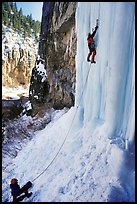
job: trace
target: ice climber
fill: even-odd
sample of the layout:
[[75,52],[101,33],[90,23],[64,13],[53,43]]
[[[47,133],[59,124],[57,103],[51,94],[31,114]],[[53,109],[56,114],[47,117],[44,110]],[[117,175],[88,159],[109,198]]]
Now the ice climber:
[[94,37],[98,28],[98,22],[97,20],[97,24],[94,31],[91,33],[93,34],[89,33],[88,34],[88,39],[87,37],[89,51],[90,51],[87,58],[87,61],[90,62],[90,56],[92,55],[91,63],[96,63],[95,60],[96,51]]
[[[29,198],[32,194],[32,192],[30,193],[28,193],[28,189],[32,186],[32,184],[29,180],[26,185],[24,185],[21,189],[18,183],[18,180],[16,178],[12,178],[14,179],[11,179],[10,190],[11,188],[11,194],[13,197],[13,201],[11,202],[15,202],[15,203],[20,201],[24,199],[25,197]],[[21,196],[20,196],[23,192],[24,194]],[[21,197],[18,197],[19,196]]]

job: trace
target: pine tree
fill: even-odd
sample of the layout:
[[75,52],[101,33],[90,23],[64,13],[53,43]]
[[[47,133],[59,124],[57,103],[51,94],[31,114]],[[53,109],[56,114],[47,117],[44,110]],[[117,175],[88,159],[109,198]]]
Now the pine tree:
[[18,12],[16,3],[15,1],[13,8],[13,12],[16,14]]
[[39,34],[40,30],[40,22],[38,21],[33,20],[32,15],[32,14],[26,16],[24,15],[21,7],[19,11],[18,11],[17,7],[16,2],[2,2],[2,22],[4,25],[12,27],[14,29],[18,30],[18,31],[23,33],[25,37],[30,36],[34,31],[34,33],[36,37],[38,32]]
[[4,10],[8,12],[10,12],[11,11],[10,2],[3,2],[4,6]]
[[7,25],[5,26],[9,25],[9,20],[7,11],[6,10],[3,14],[2,20],[4,25]]
[[12,10],[14,6],[13,2],[10,2],[10,4],[11,10]]
[[16,29],[18,29],[18,20],[16,15],[14,15],[13,20],[13,27]]
[[22,18],[23,14],[22,8],[20,8],[19,13],[19,17]]

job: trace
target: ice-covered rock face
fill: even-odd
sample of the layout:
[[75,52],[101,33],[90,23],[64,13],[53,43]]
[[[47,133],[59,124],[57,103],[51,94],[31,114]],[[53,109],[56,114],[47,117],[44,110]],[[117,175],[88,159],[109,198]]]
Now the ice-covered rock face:
[[29,93],[29,97],[32,103],[35,102],[46,102],[47,100],[47,96],[49,92],[49,84],[48,82],[46,69],[45,62],[42,58],[41,59],[39,55],[38,55],[36,59],[35,65],[32,71],[32,73],[30,83]]
[[33,67],[34,67],[35,59],[37,52],[37,44],[35,38],[26,37],[25,39],[21,34],[20,34],[16,31],[14,31],[11,29],[5,26],[3,26],[2,45],[2,85],[6,86],[10,86],[27,85],[29,84],[31,72]]

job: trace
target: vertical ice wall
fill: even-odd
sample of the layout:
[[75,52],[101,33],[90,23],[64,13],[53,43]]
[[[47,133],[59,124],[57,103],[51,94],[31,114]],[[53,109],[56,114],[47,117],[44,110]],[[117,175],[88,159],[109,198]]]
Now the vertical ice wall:
[[[77,7],[76,16],[77,45],[76,68],[76,104],[79,108],[79,116],[84,125],[85,124],[90,121],[92,125],[96,120],[96,123],[104,122],[109,126],[109,133],[108,137],[120,137],[125,141],[126,139],[131,140],[133,139],[135,126],[134,124],[135,118],[134,116],[135,112],[135,89],[134,85],[135,79],[134,80],[135,68],[135,46],[134,42],[135,34],[135,3],[133,2],[79,2]],[[96,27],[96,19],[99,19],[99,28],[96,34],[95,39],[97,49],[96,64],[91,64],[86,61],[88,53],[87,38],[88,32],[92,32],[92,28]]]

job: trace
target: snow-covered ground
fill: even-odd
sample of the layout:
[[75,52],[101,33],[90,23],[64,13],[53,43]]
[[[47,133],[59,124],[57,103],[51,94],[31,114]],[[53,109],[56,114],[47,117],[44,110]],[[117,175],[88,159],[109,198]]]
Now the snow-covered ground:
[[21,95],[22,96],[28,97],[29,95],[29,86],[25,88],[21,86],[15,87],[8,87],[2,86],[2,99],[20,99]]
[[[18,155],[6,169],[3,173],[3,201],[7,199],[11,200],[9,184],[10,184],[10,178],[17,177],[21,186],[30,180],[33,184],[32,190],[33,194],[29,200],[29,202],[68,202],[66,201],[75,202],[108,202],[109,200],[114,201],[134,201],[134,171],[133,164],[126,156],[124,159],[123,154],[125,153],[133,160],[134,155],[130,152],[123,151],[113,144],[110,144],[110,141],[107,137],[107,126],[103,125],[104,126],[97,125],[95,131],[91,131],[89,122],[86,126],[80,128],[78,121],[74,120],[77,112],[77,108],[73,107],[68,112],[58,119],[58,114],[62,114],[64,112],[62,111],[57,112],[54,120],[44,129],[35,133],[33,138],[26,146],[23,150],[18,153]],[[125,163],[130,162],[132,166],[130,166],[131,170],[126,167]],[[69,121],[74,122],[71,126]],[[42,171],[47,168],[45,172]]]
[[[12,159],[2,174],[2,200],[10,202],[11,198],[9,185],[10,179],[14,177],[18,178],[20,186],[24,185],[27,181],[31,181],[33,185],[31,190],[33,193],[29,199],[24,199],[24,201],[35,202],[135,202],[135,181],[134,132],[135,106],[134,102],[135,96],[134,76],[135,64],[134,65],[135,54],[134,34],[135,28],[134,20],[135,12],[135,3],[122,2],[105,2],[103,3],[79,2],[76,15],[76,29],[78,40],[77,46],[76,71],[77,76],[76,87],[76,104],[66,113],[64,110],[56,112],[54,119],[42,130],[35,132],[33,137],[19,153],[16,158]],[[88,50],[86,39],[89,31],[95,24],[98,17],[100,20],[98,33],[96,37],[97,49],[96,64],[90,66],[86,61]],[[58,118],[58,114],[63,115]]]

